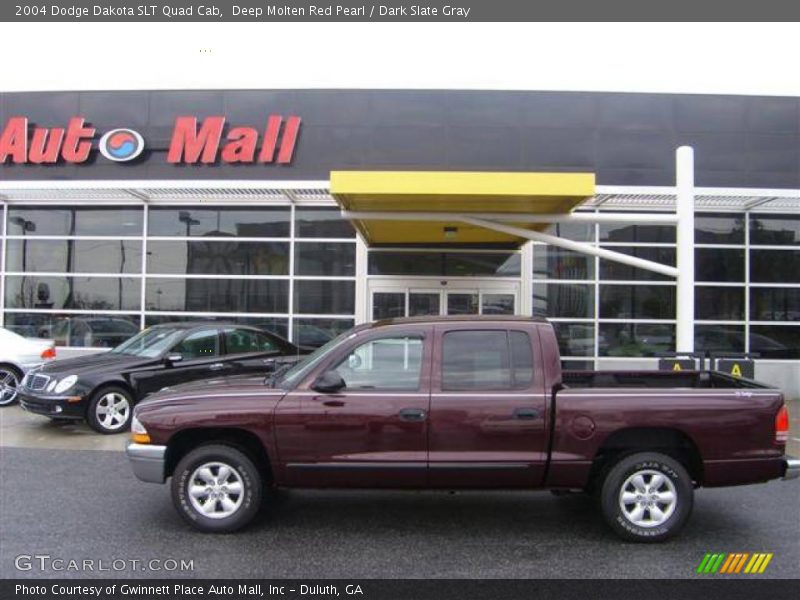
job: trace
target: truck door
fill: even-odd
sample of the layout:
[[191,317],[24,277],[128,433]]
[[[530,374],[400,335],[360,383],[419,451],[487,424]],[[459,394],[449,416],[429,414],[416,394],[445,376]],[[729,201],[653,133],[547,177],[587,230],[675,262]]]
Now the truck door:
[[[406,331],[388,330],[356,336],[310,377],[282,400],[276,412],[276,429],[281,458],[288,482],[294,486],[379,487],[420,487],[425,485],[427,465],[427,421],[430,399],[429,383],[431,342],[428,328],[418,328]],[[334,393],[313,390],[313,382],[322,372],[335,371],[347,385]]]
[[535,487],[541,485],[546,464],[547,397],[540,372],[535,366],[541,363],[538,356],[539,344],[537,333],[530,328],[518,327],[461,325],[435,326],[435,355],[438,359],[432,374],[431,412],[429,418],[429,479],[431,487]]

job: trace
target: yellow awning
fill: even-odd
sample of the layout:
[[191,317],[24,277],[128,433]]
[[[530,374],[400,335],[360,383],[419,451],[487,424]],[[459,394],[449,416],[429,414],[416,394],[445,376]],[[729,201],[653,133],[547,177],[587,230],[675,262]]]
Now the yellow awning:
[[[591,173],[434,172],[333,171],[330,176],[331,193],[342,209],[353,212],[364,212],[419,213],[508,213],[512,222],[514,214],[566,214],[594,194],[595,176]],[[373,218],[358,218],[352,222],[369,244],[508,243],[521,243],[526,241],[518,237],[459,222],[415,220],[384,220]],[[528,223],[520,226],[535,230],[546,229],[547,224]]]

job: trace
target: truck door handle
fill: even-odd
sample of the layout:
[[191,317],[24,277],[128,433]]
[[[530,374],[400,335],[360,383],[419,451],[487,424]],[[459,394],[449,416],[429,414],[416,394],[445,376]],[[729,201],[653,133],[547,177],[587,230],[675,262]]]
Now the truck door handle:
[[209,370],[215,371],[223,369],[226,366],[222,363],[214,363],[209,366]]
[[400,410],[399,415],[402,420],[406,421],[415,422],[424,421],[426,417],[425,411],[421,409],[408,408]]
[[332,407],[343,407],[345,404],[345,402],[341,400],[326,400],[321,403],[325,406]]
[[516,408],[512,414],[513,418],[523,420],[529,420],[538,419],[540,415],[539,411],[535,409],[531,408]]

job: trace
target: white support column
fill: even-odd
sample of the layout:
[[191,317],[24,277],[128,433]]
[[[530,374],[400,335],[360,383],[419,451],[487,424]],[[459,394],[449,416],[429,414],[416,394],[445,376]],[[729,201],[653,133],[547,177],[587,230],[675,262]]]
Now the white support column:
[[677,236],[676,265],[678,271],[676,297],[676,352],[694,352],[694,310],[695,302],[694,275],[695,271],[694,260],[694,156],[693,147],[681,146],[676,150],[676,190]]

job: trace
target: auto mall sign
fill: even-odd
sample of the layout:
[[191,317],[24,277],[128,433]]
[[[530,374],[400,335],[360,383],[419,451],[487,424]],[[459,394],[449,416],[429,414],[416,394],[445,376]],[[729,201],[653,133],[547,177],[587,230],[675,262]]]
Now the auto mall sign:
[[[291,164],[301,124],[300,116],[270,115],[262,132],[251,126],[233,126],[226,128],[226,118],[222,116],[210,116],[200,120],[193,116],[177,116],[171,135],[166,161],[173,164],[257,163]],[[101,134],[82,117],[71,117],[65,127],[48,127],[31,126],[27,117],[16,116],[8,119],[0,135],[0,164],[54,164],[60,162],[75,164],[87,163],[95,151],[111,162],[129,162],[141,156],[147,144],[140,133],[130,128],[114,128]]]

